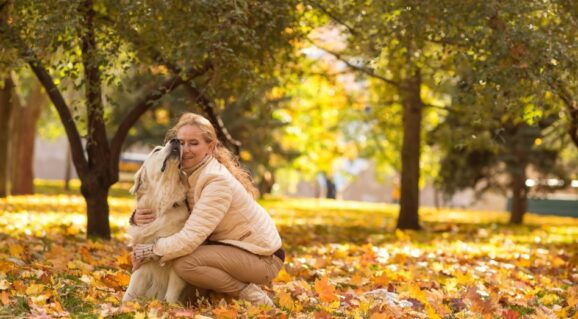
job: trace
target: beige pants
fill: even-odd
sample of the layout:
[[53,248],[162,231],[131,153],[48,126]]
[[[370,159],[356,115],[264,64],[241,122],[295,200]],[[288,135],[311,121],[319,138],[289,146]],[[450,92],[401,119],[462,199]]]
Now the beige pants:
[[212,290],[216,292],[225,293],[237,298],[239,293],[250,283],[261,284],[268,284],[275,278],[283,266],[283,262],[277,256],[259,256],[236,247],[223,245],[201,245],[192,254],[175,259],[173,266],[178,275],[192,286],[198,288]]

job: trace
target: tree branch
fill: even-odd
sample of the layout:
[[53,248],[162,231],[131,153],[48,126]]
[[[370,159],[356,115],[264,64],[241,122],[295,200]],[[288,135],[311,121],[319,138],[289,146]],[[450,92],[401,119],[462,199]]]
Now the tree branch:
[[313,1],[307,1],[305,2],[311,5],[311,6],[316,8],[326,15],[332,20],[339,24],[340,25],[344,26],[353,36],[357,36],[359,34],[356,30],[341,19],[327,9],[321,5]]
[[560,80],[554,80],[554,82],[547,82],[550,86],[558,95],[564,103],[570,118],[570,126],[567,131],[576,147],[578,147],[578,105],[577,101],[573,99],[570,91],[560,83]]
[[[155,102],[159,100],[164,96],[186,82],[178,74],[166,81],[158,88],[144,97],[132,107],[130,111],[121,122],[111,142],[111,163],[118,163],[123,143],[130,129],[138,120],[143,114],[153,106]],[[195,74],[203,72],[202,70],[197,70],[193,69],[190,73],[192,77]],[[112,165],[113,173],[118,172],[118,165]],[[113,174],[113,176],[117,176],[117,174]]]
[[230,149],[233,150],[234,154],[238,156],[240,152],[241,143],[233,138],[225,127],[223,122],[221,118],[214,112],[214,107],[212,102],[199,90],[191,85],[186,85],[187,90],[195,102],[199,103],[204,111],[208,116],[211,123],[216,127],[222,129],[217,129],[217,136],[220,141],[222,141],[225,146]]
[[[219,138],[225,146],[230,146],[238,156],[241,143],[234,139],[232,137],[224,125],[222,120],[217,114],[209,98],[196,88],[191,85],[191,80],[206,73],[212,66],[210,60],[207,60],[204,65],[201,72],[192,71],[191,75],[187,76],[187,80],[181,78],[182,82],[187,88],[189,92],[194,98],[196,102],[200,103],[203,110],[216,130]],[[143,41],[138,33],[132,29],[126,29],[129,33],[128,40],[134,44],[135,48],[145,48],[149,57],[156,62],[167,67],[171,72],[177,76],[180,76],[182,70],[175,64],[165,59],[160,52]],[[99,15],[98,18],[109,24],[113,24],[114,22],[109,16]]]
[[85,76],[85,92],[87,107],[87,120],[88,120],[86,149],[88,155],[89,169],[100,168],[100,170],[105,169],[109,158],[110,150],[107,138],[104,122],[104,111],[102,97],[102,93],[101,74],[99,68],[96,39],[95,34],[93,0],[86,0],[80,8],[80,14],[84,16],[84,27],[80,31],[80,39],[82,54],[82,60]]
[[350,68],[365,74],[373,78],[379,79],[385,83],[393,86],[400,89],[400,84],[394,81],[377,74],[371,69],[365,68],[366,67],[356,65],[350,62],[346,59],[340,54],[331,50],[321,47],[317,45],[311,41],[314,45],[323,51],[333,56],[344,63]]

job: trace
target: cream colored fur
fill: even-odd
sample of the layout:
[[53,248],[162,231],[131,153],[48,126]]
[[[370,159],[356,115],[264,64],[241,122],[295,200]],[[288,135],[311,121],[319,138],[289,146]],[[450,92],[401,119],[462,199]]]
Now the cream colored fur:
[[[157,217],[152,223],[140,226],[131,226],[128,231],[132,245],[141,244],[153,244],[157,238],[169,236],[181,230],[189,215],[189,211],[186,204],[187,181],[179,167],[180,150],[178,146],[172,145],[168,142],[164,147],[157,147],[149,155],[135,176],[135,183],[131,191],[137,198],[137,208],[151,208]],[[129,285],[122,302],[138,298],[154,298],[171,302],[177,302],[185,283],[173,270],[170,262],[162,267],[157,260],[144,264],[132,274]],[[165,165],[164,171],[160,170]]]

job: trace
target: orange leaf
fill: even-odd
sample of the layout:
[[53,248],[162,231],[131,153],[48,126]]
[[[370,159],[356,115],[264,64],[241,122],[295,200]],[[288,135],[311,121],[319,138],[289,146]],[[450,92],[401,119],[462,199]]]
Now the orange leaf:
[[351,279],[350,283],[353,285],[358,287],[362,285],[363,283],[363,277],[358,273],[356,273]]
[[212,311],[213,313],[216,317],[216,319],[236,319],[238,314],[237,313],[235,310],[231,309],[223,308],[224,307],[220,307],[216,309],[215,309]]
[[518,319],[519,315],[520,314],[516,311],[509,309],[502,313],[502,318],[505,319]]
[[4,306],[10,304],[10,296],[8,292],[7,291],[4,291],[0,292],[0,300]]
[[390,280],[388,276],[384,273],[383,273],[379,276],[374,278],[373,281],[375,284],[383,286],[387,286],[390,282]]
[[332,319],[333,317],[328,313],[324,311],[318,311],[314,313],[314,318],[317,319]]
[[106,274],[102,280],[106,285],[112,288],[122,288],[127,287],[130,281],[130,276],[120,271],[113,274]]
[[319,296],[320,300],[326,302],[330,302],[337,301],[338,297],[335,293],[335,287],[329,283],[328,278],[324,277],[319,280],[315,280],[315,290]]

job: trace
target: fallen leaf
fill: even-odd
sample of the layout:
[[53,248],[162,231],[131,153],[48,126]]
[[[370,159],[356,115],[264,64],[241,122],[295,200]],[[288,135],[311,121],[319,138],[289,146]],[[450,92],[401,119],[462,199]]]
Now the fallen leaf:
[[328,278],[324,276],[320,279],[315,281],[315,290],[319,296],[320,300],[324,302],[330,302],[337,301],[338,297],[335,293],[335,288],[330,282],[329,284]]

